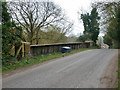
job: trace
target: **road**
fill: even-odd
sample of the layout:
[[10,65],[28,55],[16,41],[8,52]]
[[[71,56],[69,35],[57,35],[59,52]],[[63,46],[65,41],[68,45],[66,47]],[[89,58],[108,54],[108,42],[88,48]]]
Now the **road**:
[[60,58],[41,65],[25,71],[23,72],[17,73],[8,77],[4,78],[3,79],[3,88],[95,88],[99,87],[100,81],[100,79],[107,66],[117,51],[118,50],[112,49],[92,49],[94,50],[89,50],[81,52],[71,55]]

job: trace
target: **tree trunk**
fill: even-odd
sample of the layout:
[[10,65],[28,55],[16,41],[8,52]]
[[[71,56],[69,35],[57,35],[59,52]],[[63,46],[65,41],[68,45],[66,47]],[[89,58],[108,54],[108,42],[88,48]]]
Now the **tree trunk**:
[[39,40],[38,35],[39,31],[37,31],[36,36],[36,45],[39,44]]

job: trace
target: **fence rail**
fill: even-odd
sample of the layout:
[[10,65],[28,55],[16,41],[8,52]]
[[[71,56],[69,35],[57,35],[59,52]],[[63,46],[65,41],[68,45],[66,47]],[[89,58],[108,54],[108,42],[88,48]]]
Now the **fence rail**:
[[30,52],[32,56],[38,56],[52,53],[57,52],[61,52],[61,47],[66,46],[71,47],[71,49],[75,50],[73,49],[87,48],[88,48],[92,46],[92,42],[86,42],[84,43],[66,43],[52,44],[38,45],[30,45]]

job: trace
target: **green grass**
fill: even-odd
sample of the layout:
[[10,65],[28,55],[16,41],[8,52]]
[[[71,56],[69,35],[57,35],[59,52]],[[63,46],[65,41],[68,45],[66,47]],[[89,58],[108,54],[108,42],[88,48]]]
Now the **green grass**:
[[75,50],[71,50],[71,52],[67,53],[63,53],[57,52],[59,53],[53,53],[49,55],[36,56],[33,58],[24,58],[21,60],[15,62],[14,64],[6,66],[2,66],[2,72],[3,72],[14,69],[25,66],[28,66],[43,62],[49,60],[61,57],[64,55],[64,56],[72,54],[83,51],[91,49],[96,49],[94,48],[83,48],[81,49]]

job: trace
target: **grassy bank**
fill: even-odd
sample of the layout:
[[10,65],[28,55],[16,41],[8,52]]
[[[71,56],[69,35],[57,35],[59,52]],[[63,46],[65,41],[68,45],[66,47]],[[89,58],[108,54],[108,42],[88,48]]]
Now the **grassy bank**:
[[14,64],[6,66],[2,66],[2,72],[3,72],[14,69],[21,67],[35,64],[43,62],[49,60],[53,59],[58,58],[64,55],[64,56],[72,54],[83,51],[91,49],[96,49],[94,48],[84,48],[76,50],[71,50],[71,52],[69,53],[59,53],[61,52],[57,53],[53,53],[48,55],[37,56],[33,58],[25,58],[21,60],[15,62]]

